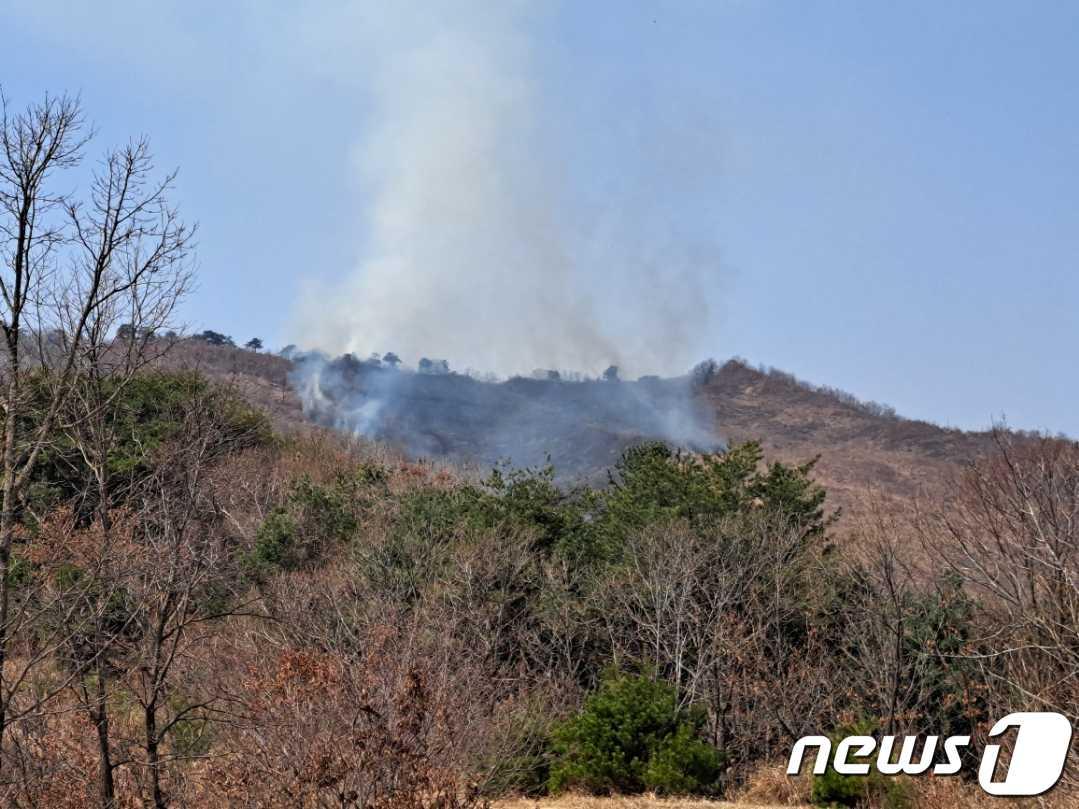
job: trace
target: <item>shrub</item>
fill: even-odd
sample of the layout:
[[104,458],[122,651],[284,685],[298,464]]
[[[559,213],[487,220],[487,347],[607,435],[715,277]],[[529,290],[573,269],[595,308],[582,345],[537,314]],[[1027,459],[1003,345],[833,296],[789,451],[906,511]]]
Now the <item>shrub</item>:
[[554,469],[548,467],[540,469],[495,470],[479,485],[463,485],[451,489],[429,488],[412,491],[401,498],[394,526],[395,539],[402,541],[409,537],[422,537],[427,544],[450,544],[463,535],[487,531],[510,533],[528,533],[534,537],[532,549],[542,556],[558,553],[572,556],[580,535],[588,530],[585,515],[591,501],[579,492],[563,492],[554,484]]
[[814,777],[811,798],[814,805],[827,808],[870,806],[882,809],[907,809],[912,806],[910,791],[906,783],[889,776],[885,776],[873,770],[867,776],[841,775],[830,767],[824,774]]
[[868,776],[853,776],[840,774],[829,765],[828,769],[822,774],[814,777],[811,794],[811,799],[815,805],[826,807],[854,807],[868,800],[867,786]]
[[683,711],[678,708],[676,692],[673,687],[640,675],[617,675],[606,678],[597,692],[591,695],[578,715],[557,726],[553,734],[554,763],[548,785],[553,793],[575,788],[596,794],[644,792],[708,794],[716,790],[721,764],[718,752],[698,737],[704,715],[697,711]]
[[486,495],[484,515],[490,526],[503,525],[532,531],[536,537],[534,549],[544,554],[555,553],[574,558],[588,541],[588,528],[585,516],[594,503],[588,492],[578,491],[564,492],[554,483],[554,468],[549,465],[540,469],[513,470],[505,471],[496,468],[484,482]]
[[[106,378],[102,383],[102,395],[110,399],[106,414],[108,430],[116,437],[110,444],[107,464],[114,505],[121,505],[124,497],[151,468],[155,453],[180,436],[184,413],[196,400],[209,399],[217,428],[213,449],[232,452],[252,447],[270,445],[275,438],[267,415],[250,406],[235,390],[214,383],[195,372],[146,370],[120,384],[118,379]],[[29,491],[30,511],[42,513],[62,502],[74,502],[80,523],[85,524],[96,507],[96,489],[85,482],[94,479],[78,446],[67,431],[57,429],[35,468]],[[31,388],[37,414],[23,426],[27,431],[34,428],[48,399],[50,379],[43,375],[34,378]]]
[[766,513],[802,529],[806,537],[821,535],[836,515],[825,514],[825,490],[813,481],[812,474],[816,460],[794,466],[776,462],[764,466],[762,449],[756,441],[731,447],[727,452],[699,456],[674,450],[659,441],[634,446],[624,453],[611,475],[611,486],[603,495],[603,511],[598,527],[608,546],[617,550],[632,531],[654,523],[684,520],[697,529],[711,531],[718,520]]
[[260,572],[267,572],[271,569],[278,568],[286,569],[295,566],[297,560],[293,551],[296,543],[297,529],[296,523],[284,508],[280,507],[269,514],[257,530],[255,545],[250,555],[251,566]]
[[527,692],[520,696],[500,704],[494,716],[486,746],[479,758],[477,769],[483,773],[481,787],[483,794],[492,798],[505,795],[539,797],[546,793],[550,775],[551,751],[549,742],[554,708],[547,695],[531,692]]
[[644,772],[644,782],[649,789],[661,794],[690,794],[711,793],[715,790],[720,772],[720,758],[717,750],[700,739],[698,723],[683,722],[675,728],[675,732],[662,741],[652,755]]
[[398,498],[391,528],[382,538],[371,537],[369,542],[357,543],[354,547],[354,559],[359,580],[372,596],[392,602],[411,604],[444,572],[450,550],[461,536],[482,528],[483,522],[478,515],[480,491],[470,485],[450,489],[422,488],[407,492]]
[[[872,766],[868,775],[845,775],[839,773],[829,764],[824,774],[813,776],[811,798],[814,805],[824,807],[853,807],[870,805],[882,809],[906,809],[912,804],[907,785],[893,777],[882,775]],[[868,722],[861,722],[838,729],[832,736],[833,747],[844,737],[855,735],[870,735],[873,726]],[[875,753],[869,758],[875,760]],[[856,762],[858,757],[851,756]]]
[[305,475],[295,482],[286,500],[268,515],[257,531],[255,544],[247,559],[248,565],[257,576],[276,569],[295,569],[320,556],[324,549],[350,538],[358,528],[358,512],[365,503],[358,490],[372,480],[370,471],[362,466],[355,477],[341,475],[331,485],[318,485]]

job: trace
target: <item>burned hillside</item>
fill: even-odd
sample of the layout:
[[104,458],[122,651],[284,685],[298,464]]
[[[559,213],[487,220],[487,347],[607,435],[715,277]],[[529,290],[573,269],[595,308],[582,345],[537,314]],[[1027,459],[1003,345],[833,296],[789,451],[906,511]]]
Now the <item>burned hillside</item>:
[[376,360],[360,361],[348,354],[332,360],[315,353],[294,358],[293,383],[303,402],[305,414],[315,422],[398,446],[411,455],[486,467],[505,461],[516,467],[537,467],[550,460],[562,480],[592,479],[614,463],[627,446],[654,438],[693,450],[716,450],[723,444],[712,416],[694,395],[695,384],[691,376],[668,379],[647,377],[634,381],[620,381],[612,368],[603,379],[567,379],[554,372],[500,381],[482,381],[469,375],[450,372],[443,361],[421,361],[416,372]]

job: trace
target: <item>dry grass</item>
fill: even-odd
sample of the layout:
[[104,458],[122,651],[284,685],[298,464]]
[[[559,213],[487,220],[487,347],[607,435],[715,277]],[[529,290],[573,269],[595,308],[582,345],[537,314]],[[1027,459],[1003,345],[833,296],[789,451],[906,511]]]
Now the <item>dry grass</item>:
[[777,805],[767,805],[686,799],[662,799],[651,796],[616,798],[599,798],[576,796],[565,796],[555,799],[531,800],[521,799],[494,803],[495,809],[790,809]]
[[[777,803],[759,803],[749,794],[733,802],[686,799],[662,799],[651,796],[616,798],[599,798],[576,796],[566,796],[554,799],[531,800],[521,799],[496,802],[493,809],[789,809],[796,806],[802,809],[811,809],[807,804]],[[1001,800],[985,794],[976,785],[946,778],[929,778],[919,782],[913,805],[919,809],[993,809],[1001,804]],[[1015,809],[1062,809],[1079,805],[1076,794],[1061,788],[1052,790],[1048,795],[1032,799],[1012,799],[1006,803]]]

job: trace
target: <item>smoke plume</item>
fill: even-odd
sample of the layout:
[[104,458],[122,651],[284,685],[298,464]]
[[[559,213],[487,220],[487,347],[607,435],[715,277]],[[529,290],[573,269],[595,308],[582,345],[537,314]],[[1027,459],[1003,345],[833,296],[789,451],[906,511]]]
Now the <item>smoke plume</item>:
[[356,18],[355,49],[364,55],[369,105],[366,126],[355,153],[361,192],[368,205],[360,223],[362,261],[343,282],[307,290],[296,321],[295,342],[333,354],[394,351],[411,364],[426,352],[447,358],[454,368],[472,368],[505,376],[539,367],[568,368],[596,374],[612,363],[628,374],[684,372],[707,351],[710,290],[714,288],[718,252],[704,234],[686,232],[680,182],[699,182],[700,167],[687,166],[688,141],[678,135],[677,121],[653,121],[648,114],[627,110],[622,120],[594,120],[566,100],[573,88],[553,85],[547,41],[540,38],[547,9],[514,3],[426,3],[412,13],[371,8]]
[[[658,116],[636,97],[596,112],[555,64],[566,53],[551,45],[545,12],[556,7],[513,3],[423,3],[421,13],[370,6],[356,18],[354,50],[365,60],[367,123],[356,150],[356,167],[367,208],[359,219],[362,261],[342,282],[309,290],[301,304],[294,341],[316,352],[297,357],[294,381],[309,415],[322,423],[397,444],[414,454],[488,463],[507,460],[521,467],[542,464],[549,455],[563,477],[587,477],[612,464],[627,445],[650,437],[700,449],[719,446],[711,420],[695,398],[690,377],[631,380],[639,374],[681,376],[709,349],[710,291],[714,290],[719,257],[708,223],[695,207],[711,193],[709,159],[694,159],[715,147],[701,127],[680,131],[678,116]],[[625,381],[598,378],[608,366],[618,366]],[[478,381],[476,371],[509,380]],[[351,33],[339,30],[335,51]]]

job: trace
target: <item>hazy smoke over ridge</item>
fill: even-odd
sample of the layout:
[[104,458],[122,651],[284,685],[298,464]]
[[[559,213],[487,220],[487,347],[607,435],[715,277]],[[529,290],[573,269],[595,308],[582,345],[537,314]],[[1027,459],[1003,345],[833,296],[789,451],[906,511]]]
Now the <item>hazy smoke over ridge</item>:
[[[669,167],[667,161],[683,161],[684,143],[668,140],[670,121],[634,137],[649,145],[622,165],[597,167],[596,178],[615,178],[609,193],[588,172],[587,149],[578,150],[574,131],[619,130],[621,122],[567,120],[560,93],[546,78],[535,32],[541,20],[526,4],[428,4],[410,15],[378,9],[364,16],[356,47],[369,58],[370,112],[357,154],[362,194],[370,205],[363,219],[363,261],[346,280],[327,289],[312,289],[301,304],[294,341],[335,354],[395,351],[412,364],[422,355],[446,357],[454,368],[470,367],[506,375],[542,367],[598,372],[612,362],[629,374],[683,372],[707,352],[708,298],[719,254],[706,238],[686,238],[679,212],[680,178],[694,174],[694,167]],[[640,130],[639,117],[626,128]]]
[[705,397],[695,395],[716,371],[713,363],[702,363],[690,376],[668,379],[649,377],[636,381],[619,381],[612,373],[605,379],[567,381],[552,372],[494,383],[451,372],[443,363],[427,361],[418,372],[375,359],[359,360],[348,354],[333,360],[319,353],[295,355],[292,381],[301,396],[307,416],[319,423],[393,444],[414,456],[438,457],[483,468],[506,461],[517,467],[540,467],[551,461],[560,480],[606,479],[605,470],[613,466],[628,446],[654,438],[697,451],[716,451],[722,447]]

